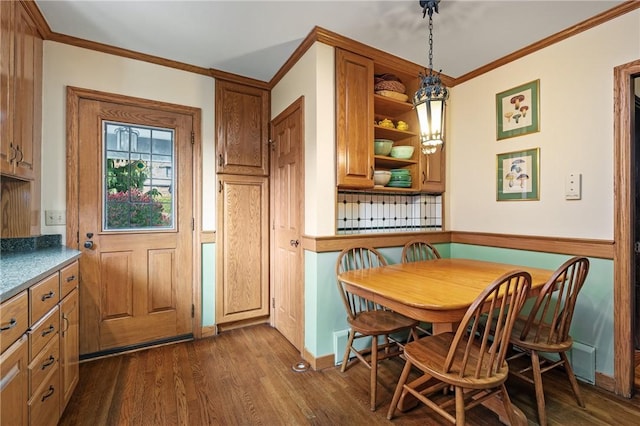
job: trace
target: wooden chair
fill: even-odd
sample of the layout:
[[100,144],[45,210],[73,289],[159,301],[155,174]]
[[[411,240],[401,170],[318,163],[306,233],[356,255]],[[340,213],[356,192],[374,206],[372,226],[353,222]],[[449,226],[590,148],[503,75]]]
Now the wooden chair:
[[[390,336],[390,335],[409,331],[412,338],[417,339],[415,328],[418,322],[375,304],[369,300],[360,297],[347,291],[342,282],[338,279],[338,288],[347,313],[347,320],[350,326],[349,336],[342,363],[341,372],[346,371],[351,353],[370,369],[370,398],[371,410],[376,411],[377,374],[378,362],[391,357],[398,356],[401,352],[402,343]],[[370,268],[387,265],[386,261],[376,249],[368,247],[356,247],[343,250],[339,255],[336,266],[336,274],[350,270]],[[354,340],[363,337],[371,337],[371,347],[361,350],[354,348]],[[378,341],[379,336],[384,336],[384,344],[380,345]]]
[[407,263],[416,261],[436,259],[440,259],[441,255],[435,247],[429,243],[421,240],[412,240],[404,245],[401,256],[402,263]]
[[[407,344],[404,349],[405,365],[395,391],[387,416],[391,420],[402,393],[406,391],[452,423],[459,425],[465,424],[465,411],[495,396],[500,395],[502,403],[511,424],[516,424],[517,420],[504,384],[508,376],[509,369],[506,358],[512,326],[527,295],[531,284],[531,275],[523,271],[512,271],[499,277],[480,294],[467,310],[455,333],[448,332],[425,337]],[[425,389],[417,389],[406,383],[412,367],[416,367],[430,378]],[[456,390],[452,393],[442,392],[452,387]],[[456,409],[451,413],[452,405]]]
[[[407,263],[425,260],[440,259],[441,255],[435,247],[426,241],[416,239],[408,242],[404,245],[401,256],[402,263]],[[421,335],[432,335],[432,325],[428,323],[422,323],[416,328]]]
[[[510,374],[535,385],[539,422],[541,426],[547,425],[544,395],[542,380],[542,374],[556,367],[563,365],[579,406],[584,408],[585,405],[580,394],[579,387],[571,366],[566,355],[566,351],[570,350],[573,342],[569,332],[578,294],[583,285],[589,270],[589,262],[587,258],[581,257],[573,257],[558,268],[543,287],[536,300],[528,316],[522,316],[517,319],[513,329],[510,341],[514,347],[521,350],[508,357],[508,362],[524,356],[531,356],[529,365],[521,369],[512,369]],[[557,353],[560,358],[556,361],[540,356],[540,353]]]

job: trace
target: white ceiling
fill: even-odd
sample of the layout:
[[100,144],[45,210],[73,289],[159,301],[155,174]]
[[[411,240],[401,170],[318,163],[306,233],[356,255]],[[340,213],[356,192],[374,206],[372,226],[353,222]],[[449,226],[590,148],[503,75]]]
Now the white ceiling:
[[[59,33],[206,68],[212,68],[263,81],[269,81],[314,27],[318,26],[424,66],[428,64],[428,25],[417,0],[367,1],[363,0],[285,1],[210,1],[131,1],[35,0],[53,32]],[[433,67],[449,76],[456,78],[546,37],[566,29],[623,2],[610,0],[559,0],[553,1],[531,0],[442,0],[439,7],[439,14],[434,14],[434,40]]]

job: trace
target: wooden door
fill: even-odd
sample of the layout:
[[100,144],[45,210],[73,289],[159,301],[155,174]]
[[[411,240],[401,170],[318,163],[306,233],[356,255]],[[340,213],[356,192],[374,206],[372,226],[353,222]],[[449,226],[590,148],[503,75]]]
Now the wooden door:
[[304,214],[304,175],[303,171],[304,123],[303,99],[301,97],[272,121],[272,170],[271,174],[272,188],[272,218],[273,226],[272,245],[272,271],[273,325],[298,349],[303,351],[304,323],[303,309],[304,297],[304,278],[302,237]]
[[220,325],[231,322],[251,320],[265,322],[269,313],[268,294],[269,265],[268,196],[268,178],[257,176],[229,175],[218,175],[219,192],[217,200],[218,212],[217,240],[218,244],[216,275],[216,324]]
[[373,100],[374,86],[374,64],[371,59],[340,49],[336,48],[336,130],[337,186],[345,188],[373,188],[374,154],[373,148],[374,130],[374,104]]
[[268,176],[268,146],[269,94],[267,90],[221,80],[216,80],[215,110],[216,114],[217,154],[217,173]]
[[189,336],[193,334],[193,266],[192,262],[193,216],[193,116],[154,105],[147,100],[144,107],[129,103],[80,97],[78,101],[78,228],[79,248],[84,251],[80,261],[81,290],[80,295],[80,354],[94,353]]

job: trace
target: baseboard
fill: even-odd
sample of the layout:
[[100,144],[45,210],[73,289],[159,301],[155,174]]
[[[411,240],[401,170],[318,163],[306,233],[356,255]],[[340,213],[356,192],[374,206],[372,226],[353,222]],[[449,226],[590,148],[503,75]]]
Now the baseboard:
[[200,336],[201,338],[205,338],[214,336],[218,334],[218,330],[216,325],[211,325],[213,326],[203,326],[201,330],[201,334]]
[[610,392],[615,392],[615,380],[613,377],[597,372],[595,374],[595,385],[598,387]]

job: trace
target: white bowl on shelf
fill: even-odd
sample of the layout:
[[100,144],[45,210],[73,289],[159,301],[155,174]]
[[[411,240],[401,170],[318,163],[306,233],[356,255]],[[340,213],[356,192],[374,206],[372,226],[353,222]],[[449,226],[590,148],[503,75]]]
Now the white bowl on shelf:
[[374,183],[375,185],[386,186],[389,182],[391,178],[391,173],[390,171],[382,170],[375,170],[374,173]]

